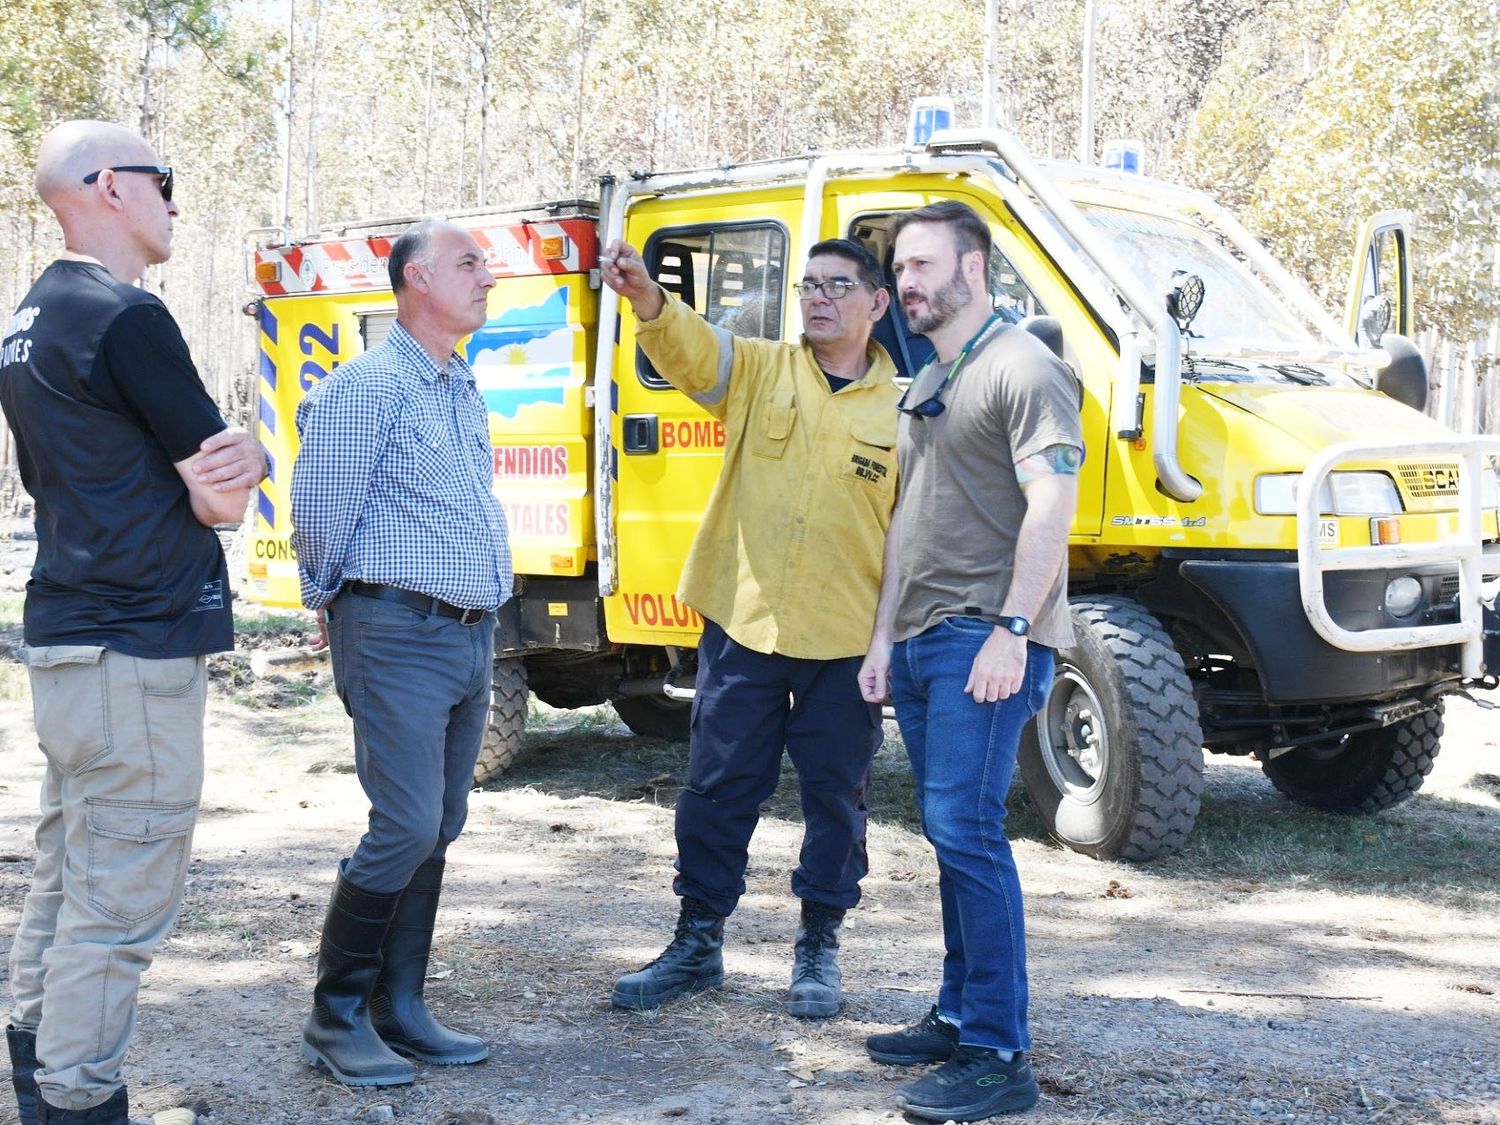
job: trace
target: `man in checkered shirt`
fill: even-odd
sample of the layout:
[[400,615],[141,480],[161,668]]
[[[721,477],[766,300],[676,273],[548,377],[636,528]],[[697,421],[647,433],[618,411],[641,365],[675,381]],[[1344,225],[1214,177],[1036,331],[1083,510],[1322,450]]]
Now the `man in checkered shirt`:
[[293,537],[305,604],[318,612],[340,696],[353,721],[356,771],[371,805],[367,831],[339,871],[322,935],[313,1010],[304,1027],[302,1056],[351,1086],[412,1083],[416,1071],[405,1056],[438,1065],[476,1063],[489,1054],[483,1040],[446,1029],[428,1012],[422,992],[447,850],[464,825],[472,774],[488,721],[495,610],[511,595],[512,571],[503,512],[492,492],[492,456],[485,405],[455,344],[484,323],[492,279],[475,238],[452,224],[426,220],[408,229],[392,246],[388,267],[399,313],[388,338],[317,384],[299,406],[296,420],[302,443],[292,479]]

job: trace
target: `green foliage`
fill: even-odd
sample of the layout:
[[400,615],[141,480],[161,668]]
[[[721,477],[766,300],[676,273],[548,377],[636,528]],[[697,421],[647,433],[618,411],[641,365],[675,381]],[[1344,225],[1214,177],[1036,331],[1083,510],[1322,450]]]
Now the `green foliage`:
[[6,52],[0,67],[0,129],[12,136],[23,156],[31,158],[42,133],[57,119],[98,116],[106,109],[104,74],[107,65],[97,49],[99,41],[112,25],[110,6],[103,0],[6,0],[5,28]]
[[1496,14],[1468,0],[1316,0],[1310,3],[1275,3],[1247,28],[1218,75],[1188,134],[1188,172],[1194,180],[1248,206],[1248,219],[1333,308],[1340,306],[1357,225],[1376,209],[1415,207],[1418,213],[1417,312],[1420,325],[1452,338],[1467,338],[1500,313],[1500,296],[1491,271],[1498,215],[1494,185],[1500,169],[1500,105],[1494,65]]
[[[56,246],[55,229],[30,192],[30,167],[38,137],[56,121],[87,114],[138,126],[181,173],[177,253],[147,284],[167,292],[213,393],[234,411],[254,396],[253,333],[245,330],[238,244],[241,231],[283,222],[302,232],[341,220],[590,195],[598,175],[776,157],[816,149],[897,146],[912,99],[932,93],[954,98],[960,125],[979,122],[984,4],[977,0],[775,0],[728,10],[715,0],[442,0],[273,0],[5,0],[7,52],[0,64],[0,236],[19,251],[0,261],[0,300],[12,304]],[[1498,315],[1492,268],[1500,100],[1496,100],[1495,0],[1104,0],[1097,5],[1097,139],[1139,137],[1149,172],[1198,184],[1237,208],[1331,304],[1339,303],[1355,221],[1378,206],[1418,206],[1418,318],[1456,338]],[[996,100],[1002,117],[1037,154],[1070,159],[1077,149],[1084,0],[1003,0],[997,36]]]

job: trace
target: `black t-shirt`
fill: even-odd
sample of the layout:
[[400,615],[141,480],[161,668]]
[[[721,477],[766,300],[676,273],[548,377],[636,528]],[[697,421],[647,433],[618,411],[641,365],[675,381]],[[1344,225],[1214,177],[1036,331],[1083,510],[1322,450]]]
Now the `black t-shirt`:
[[157,297],[119,281],[97,264],[58,260],[41,275],[11,320],[0,347],[0,402],[15,435],[22,482],[35,500],[38,550],[25,602],[26,644],[94,644],[143,658],[168,658],[227,650],[234,647],[226,565],[217,535],[193,516],[187,489],[174,465],[195,453],[203,439],[225,427],[222,417],[200,381],[176,323]]

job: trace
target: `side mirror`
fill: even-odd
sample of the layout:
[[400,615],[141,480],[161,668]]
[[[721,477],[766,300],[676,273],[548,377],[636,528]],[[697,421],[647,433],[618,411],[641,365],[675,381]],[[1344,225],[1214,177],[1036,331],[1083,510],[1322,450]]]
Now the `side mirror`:
[[1359,312],[1356,342],[1362,346],[1369,347],[1377,346],[1384,336],[1391,331],[1394,308],[1390,296],[1384,292],[1368,297],[1362,304]]
[[1375,388],[1383,394],[1420,412],[1425,411],[1429,388],[1427,365],[1419,350],[1407,337],[1387,332],[1380,340],[1380,344],[1391,357],[1391,363],[1377,371],[1375,377]]

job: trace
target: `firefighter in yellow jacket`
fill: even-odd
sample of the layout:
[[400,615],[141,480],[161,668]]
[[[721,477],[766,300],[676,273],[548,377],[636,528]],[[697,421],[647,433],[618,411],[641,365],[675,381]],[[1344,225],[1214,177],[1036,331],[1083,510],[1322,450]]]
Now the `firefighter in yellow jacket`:
[[790,881],[802,911],[788,1007],[796,1017],[831,1017],[843,1002],[837,952],[842,917],[857,903],[867,866],[865,793],[871,760],[882,739],[879,706],[863,701],[856,675],[869,641],[880,582],[883,545],[896,494],[894,365],[869,335],[890,304],[877,261],[857,242],[838,238],[815,244],[798,285],[805,332],[799,343],[744,339],[711,325],[653,282],[638,251],[621,241],[607,248],[604,281],[629,301],[639,321],[638,341],[662,376],[726,426],[724,467],[684,567],[678,597],[704,616],[692,719],[689,777],[676,808],[677,871],[674,890],[682,901],[675,937],[658,959],[615,983],[614,1005],[648,1011],[681,995],[721,985],[724,922],[744,892],[748,850],[761,805],[775,791],[784,749],[798,770],[805,827],[800,859]]

